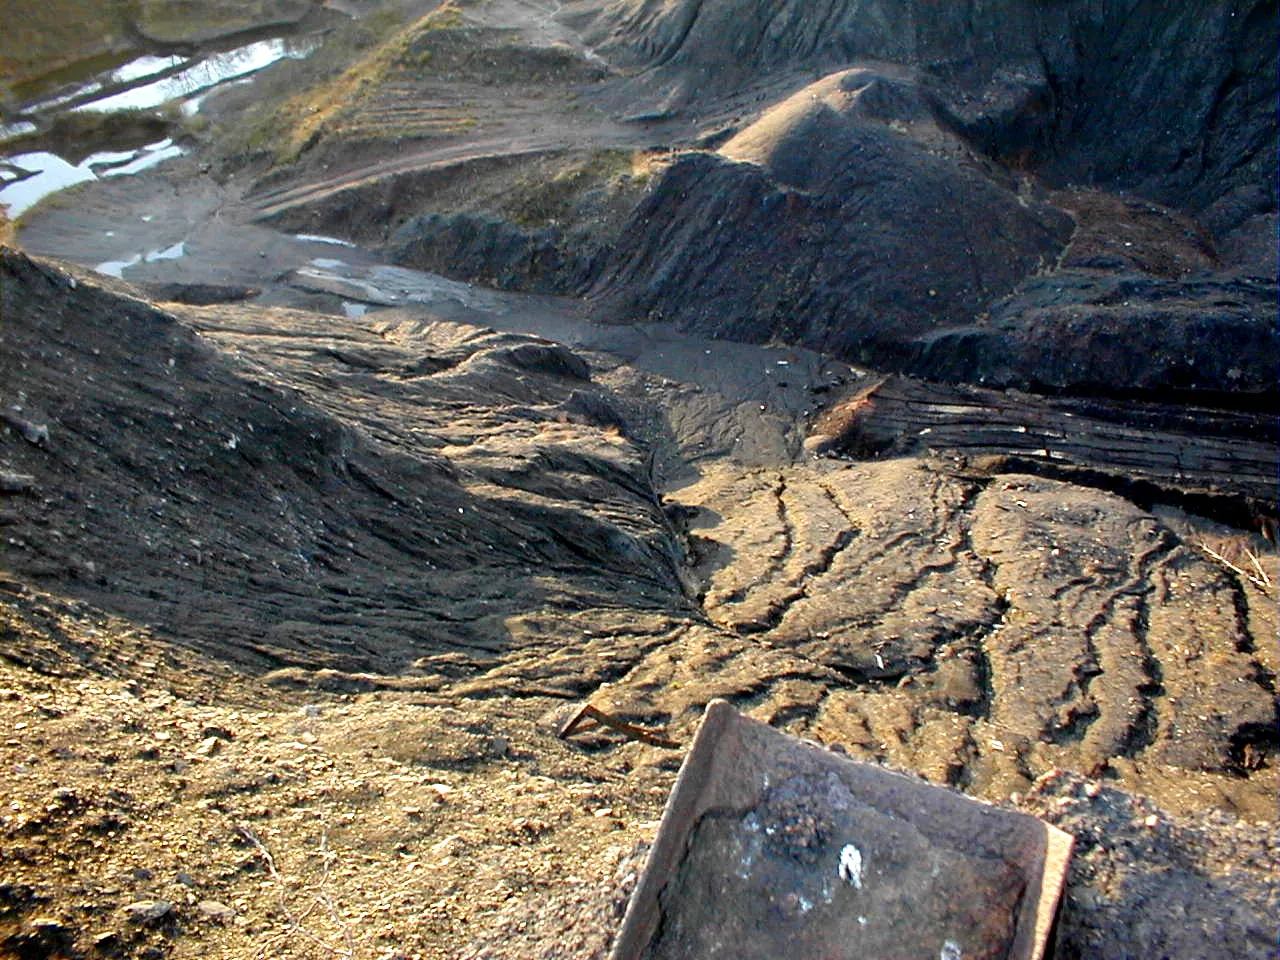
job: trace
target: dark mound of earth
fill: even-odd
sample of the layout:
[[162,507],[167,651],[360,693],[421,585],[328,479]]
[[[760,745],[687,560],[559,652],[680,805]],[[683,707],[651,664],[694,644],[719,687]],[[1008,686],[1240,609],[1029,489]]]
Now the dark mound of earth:
[[5,469],[23,480],[22,506],[6,515],[8,571],[36,584],[56,583],[110,610],[185,637],[186,641],[257,670],[294,667],[403,672],[420,656],[452,650],[483,657],[502,651],[519,631],[512,619],[551,609],[685,609],[674,537],[649,480],[646,452],[617,428],[622,417],[590,379],[586,364],[560,345],[427,319],[394,323],[379,332],[303,312],[217,306],[179,316],[5,249],[0,265],[4,320],[5,420],[27,440],[5,445]]
[[[625,83],[691,115],[740,86],[773,74],[802,84],[800,72],[845,67],[774,105],[712,153],[690,153],[672,164],[623,230],[594,288],[617,317],[654,316],[705,334],[755,342],[777,339],[830,350],[854,361],[929,377],[1033,386],[1040,389],[1168,396],[1187,391],[1255,397],[1274,381],[1274,330],[1263,304],[1275,295],[1276,76],[1262,52],[1276,47],[1275,4],[1227,4],[1206,15],[1196,4],[1008,4],[982,11],[838,3],[756,9],[750,1],[651,6],[618,2],[590,25],[603,48],[647,66]],[[1114,192],[1111,197],[1044,193],[1045,186],[1086,185]],[[1171,272],[1197,281],[1179,288],[1142,279]],[[1161,250],[1153,261],[1130,256],[1134,245]],[[1107,274],[1099,277],[1056,273],[1073,266]],[[1241,274],[1261,279],[1245,293],[1233,278]],[[1110,230],[1110,248],[1096,241]]]
[[984,151],[1060,182],[1091,183],[1132,190],[1174,206],[1215,213],[1217,230],[1238,222],[1247,214],[1274,209],[1274,197],[1277,76],[1271,62],[1278,42],[1277,6],[1267,0],[1224,3],[1208,8],[1192,0],[1169,3],[1072,0],[1053,4],[1014,2],[984,5],[874,0],[870,3],[743,0],[684,0],[659,6],[637,0],[614,0],[591,23],[590,33],[607,51],[655,69],[641,77],[645,85],[676,85],[688,100],[784,71],[828,71],[863,59],[919,66],[939,117]]
[[[674,163],[625,228],[599,286],[617,312],[666,318],[704,335],[759,342],[775,338],[833,352],[862,362],[885,364],[902,341],[938,326],[964,322],[1031,273],[1051,265],[1071,235],[1072,219],[1047,204],[1020,196],[1012,179],[987,171],[976,161],[936,155],[949,139],[921,116],[914,84],[861,69],[835,74],[797,93],[723,146],[719,156],[693,153]],[[922,142],[893,128],[915,124],[934,142]]]

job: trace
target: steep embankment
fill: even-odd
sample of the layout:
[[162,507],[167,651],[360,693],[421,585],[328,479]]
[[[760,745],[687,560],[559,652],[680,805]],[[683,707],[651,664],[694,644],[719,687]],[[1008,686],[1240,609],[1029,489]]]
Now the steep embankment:
[[[1165,396],[1183,390],[1245,395],[1246,404],[1274,390],[1276,340],[1264,304],[1275,297],[1275,228],[1276,80],[1263,52],[1276,46],[1275,4],[1238,2],[1207,13],[1197,4],[1001,4],[985,8],[841,3],[770,6],[721,1],[663,6],[616,2],[598,16],[587,33],[611,53],[644,67],[623,83],[640,96],[658,97],[674,112],[691,112],[769,74],[798,77],[801,70],[836,70],[757,117],[745,114],[715,155],[693,154],[673,163],[623,231],[594,289],[620,316],[657,315],[685,327],[756,342],[779,336],[882,367],[933,377],[1083,393],[1135,389]],[[1106,344],[1118,327],[1124,340],[1152,359],[1135,369]],[[1146,203],[1046,191],[1071,185],[1146,197]],[[1168,274],[1169,251],[1202,250]],[[1180,229],[1152,230],[1161,208]],[[1256,292],[1232,284],[1239,273],[1258,278]],[[1126,254],[1141,246],[1164,266]],[[1127,249],[1097,250],[1100,234]],[[1104,303],[1118,286],[1124,303]]]
[[24,477],[21,509],[9,520],[9,570],[17,577],[61,585],[118,613],[166,630],[203,650],[258,669],[289,666],[404,672],[419,657],[452,650],[483,658],[502,652],[542,610],[653,609],[688,615],[677,572],[678,551],[648,478],[644,451],[618,429],[621,420],[577,356],[545,342],[430,321],[381,331],[297,312],[212,307],[182,320],[122,292],[108,292],[6,250],[3,258],[5,418],[26,440],[5,445],[5,470]]

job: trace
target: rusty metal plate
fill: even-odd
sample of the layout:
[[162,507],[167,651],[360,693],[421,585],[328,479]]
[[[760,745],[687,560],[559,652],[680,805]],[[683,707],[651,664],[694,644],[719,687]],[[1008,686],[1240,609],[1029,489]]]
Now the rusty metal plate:
[[1072,837],[1032,817],[1002,810],[876,765],[856,762],[742,716],[723,700],[711,703],[667,804],[649,860],[627,910],[612,960],[675,960],[679,958],[905,958],[1041,960],[1048,955],[1072,845]]

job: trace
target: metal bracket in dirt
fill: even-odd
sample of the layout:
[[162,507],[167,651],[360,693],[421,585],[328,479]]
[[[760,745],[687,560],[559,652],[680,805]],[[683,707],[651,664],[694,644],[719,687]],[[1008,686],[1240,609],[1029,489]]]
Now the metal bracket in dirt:
[[713,700],[687,753],[610,955],[610,960],[655,960],[730,954],[738,960],[773,960],[777,957],[923,956],[954,960],[963,956],[1001,956],[1016,960],[1044,960],[1052,955],[1073,843],[1073,837],[1031,816],[983,804],[957,792],[874,764],[858,762],[741,715],[725,700]]
[[678,748],[680,744],[639,726],[627,723],[589,704],[585,704],[572,713],[560,728],[557,735],[562,739],[569,739],[572,735],[605,726],[622,734],[630,739],[665,748]]

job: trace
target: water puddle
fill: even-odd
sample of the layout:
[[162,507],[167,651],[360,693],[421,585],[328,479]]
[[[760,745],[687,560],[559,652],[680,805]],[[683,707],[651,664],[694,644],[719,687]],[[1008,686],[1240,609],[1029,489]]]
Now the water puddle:
[[220,91],[252,83],[253,77],[247,76],[221,83],[185,100],[181,101],[180,110],[185,117],[192,117],[198,114],[206,100]]
[[38,128],[35,123],[28,121],[19,121],[11,123],[0,123],[0,143],[17,137],[36,132]]
[[432,274],[405,268],[383,265],[354,266],[342,260],[327,258],[315,258],[306,266],[295,271],[293,283],[304,289],[333,293],[346,300],[388,307],[402,306],[410,304],[433,305],[453,303],[468,309],[499,315],[510,312],[509,299],[500,293]]
[[[346,240],[321,235],[303,234],[297,234],[294,238],[300,241],[315,243],[320,243],[354,248],[358,245]],[[333,261],[337,263],[341,261]]]
[[137,254],[127,260],[106,261],[101,263],[94,267],[94,270],[99,273],[121,279],[123,278],[123,270],[140,263],[143,255]]
[[13,156],[0,161],[0,170],[6,174],[0,181],[0,205],[7,207],[10,218],[17,217],[51,194],[77,184],[102,178],[134,174],[185,153],[183,148],[166,139],[133,151],[105,151],[91,155],[79,164],[74,165],[52,153],[41,151]]
[[[175,100],[186,100],[219,85],[259,71],[280,60],[305,58],[317,47],[318,41],[313,38],[277,38],[256,42],[237,49],[212,55],[194,62],[182,57],[141,57],[112,72],[106,81],[95,81],[96,89],[84,88],[74,99],[100,92],[104,95],[77,104],[73,109],[80,111],[108,112],[154,108]],[[116,88],[150,76],[158,76],[153,82],[132,86],[114,93]],[[55,101],[49,101],[32,107],[32,112],[45,112]]]
[[162,249],[153,251],[144,255],[145,262],[154,262],[164,260],[170,260],[182,258],[186,254],[185,247],[185,241],[181,241],[169,247]]
[[73,165],[53,154],[45,152],[37,152],[9,158],[7,165],[8,169],[18,171],[18,177],[0,189],[0,203],[8,208],[8,216],[16,218],[47,195],[79,183],[97,179],[96,175],[88,168],[87,164]]
[[[264,39],[232,50],[200,57],[143,55],[99,73],[26,108],[12,123],[0,124],[0,152],[5,141],[36,133],[56,114],[145,110],[176,102],[188,117],[199,111],[201,103],[217,89],[248,81],[249,76],[280,60],[305,58],[319,46],[319,36]],[[8,208],[9,217],[18,217],[48,195],[75,185],[101,178],[136,174],[184,153],[184,148],[166,139],[132,151],[101,151],[76,164],[50,152],[34,151],[0,158],[0,204]]]
[[136,156],[132,160],[117,166],[111,166],[102,173],[102,177],[108,177],[135,174],[158,164],[166,160],[175,158],[184,154],[186,150],[169,140],[164,140],[136,152]]
[[172,69],[189,62],[190,58],[182,56],[162,56],[143,55],[110,72],[110,80],[117,83],[124,83],[155,75]]
[[126,260],[119,260],[105,261],[95,266],[94,270],[98,273],[122,279],[124,270],[143,262],[150,263],[165,260],[180,259],[186,255],[185,241],[181,241],[168,247],[134,255]]

